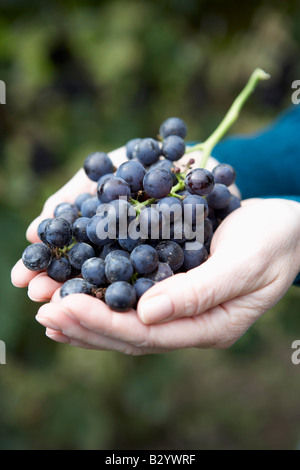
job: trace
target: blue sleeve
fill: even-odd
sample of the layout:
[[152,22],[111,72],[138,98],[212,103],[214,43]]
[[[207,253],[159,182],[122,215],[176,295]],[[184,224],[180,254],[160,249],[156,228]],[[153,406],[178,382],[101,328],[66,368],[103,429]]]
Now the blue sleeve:
[[[229,137],[220,142],[213,150],[212,154],[219,162],[231,164],[235,169],[237,173],[236,183],[240,189],[243,199],[254,197],[272,197],[290,199],[300,202],[300,106],[291,106],[269,126],[256,134]],[[293,284],[300,286],[300,272]]]
[[241,192],[243,199],[254,197],[282,197],[296,200],[300,203],[300,106],[292,106],[269,126],[256,134],[229,137],[217,144],[212,153],[215,158],[221,162],[230,164],[237,170],[237,178],[236,182]]

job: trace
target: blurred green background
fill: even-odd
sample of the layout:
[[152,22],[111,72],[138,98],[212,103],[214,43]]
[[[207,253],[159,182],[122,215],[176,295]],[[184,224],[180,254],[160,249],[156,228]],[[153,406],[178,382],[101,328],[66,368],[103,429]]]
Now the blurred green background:
[[300,289],[294,288],[231,348],[223,351],[199,350],[180,351],[158,356],[129,357],[113,352],[86,351],[51,342],[34,318],[39,306],[28,299],[25,290],[14,288],[10,283],[10,270],[26,246],[25,231],[28,224],[41,210],[45,200],[74,174],[91,151],[99,150],[110,151],[134,137],[156,136],[160,123],[169,116],[178,115],[188,123],[190,141],[205,138],[216,126],[254,68],[259,66],[271,73],[272,79],[259,87],[243,110],[231,133],[255,131],[268,123],[291,103],[291,83],[299,78],[300,20],[299,1],[253,1],[249,2],[196,0],[142,1],[41,1],[1,0],[0,5],[0,78],[7,84],[7,104],[0,106],[0,244],[1,256],[0,339],[6,342],[8,364],[0,366],[0,449],[298,449],[300,440],[300,367],[291,363],[291,343],[300,337],[299,299]]

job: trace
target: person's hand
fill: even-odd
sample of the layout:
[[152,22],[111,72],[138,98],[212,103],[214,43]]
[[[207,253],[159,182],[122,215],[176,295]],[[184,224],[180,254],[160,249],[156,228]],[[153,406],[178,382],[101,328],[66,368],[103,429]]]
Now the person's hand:
[[133,355],[160,353],[185,348],[226,348],[235,343],[259,317],[277,303],[291,285],[300,268],[300,204],[291,201],[275,199],[247,201],[224,220],[217,230],[212,240],[211,255],[205,263],[187,273],[177,274],[155,285],[144,294],[138,303],[137,312],[133,310],[125,313],[114,312],[99,300],[83,294],[75,294],[60,300],[58,289],[54,294],[51,302],[41,307],[36,318],[46,329],[46,334],[55,341],[68,343],[80,347],[101,350],[114,350]]

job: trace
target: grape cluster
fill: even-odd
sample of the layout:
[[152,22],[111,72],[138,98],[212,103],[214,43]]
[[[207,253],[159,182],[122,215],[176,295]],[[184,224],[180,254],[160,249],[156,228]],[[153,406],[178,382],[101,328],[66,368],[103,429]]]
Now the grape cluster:
[[24,251],[22,257],[25,266],[32,271],[46,271],[48,276],[62,284],[60,295],[64,297],[73,293],[84,293],[102,299],[111,309],[122,312],[135,307],[140,297],[154,284],[179,272],[185,272],[198,266],[207,260],[210,252],[210,245],[213,234],[224,218],[240,206],[240,200],[230,192],[229,186],[234,183],[236,176],[235,170],[228,164],[219,164],[211,172],[204,168],[193,168],[194,161],[190,160],[183,171],[174,165],[186,152],[187,125],[180,119],[172,116],[160,125],[158,138],[138,138],[130,140],[126,145],[127,160],[116,169],[106,152],[96,152],[86,158],[83,167],[88,178],[97,183],[97,194],[82,193],[72,203],[63,202],[56,207],[52,218],[48,218],[39,223],[38,232],[40,242],[29,245]]

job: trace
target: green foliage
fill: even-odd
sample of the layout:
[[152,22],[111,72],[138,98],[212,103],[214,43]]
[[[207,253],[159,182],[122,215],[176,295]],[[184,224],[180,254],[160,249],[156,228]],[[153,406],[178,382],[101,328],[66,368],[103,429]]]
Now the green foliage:
[[0,25],[0,77],[7,84],[7,105],[1,106],[0,125],[0,199],[1,299],[0,338],[7,344],[7,364],[0,366],[0,449],[100,449],[171,448],[177,449],[244,448],[296,448],[300,433],[297,411],[300,388],[297,367],[291,363],[291,344],[300,330],[299,307],[299,289],[291,289],[278,305],[264,316],[236,345],[225,351],[181,351],[160,356],[128,357],[112,352],[85,351],[51,342],[34,319],[38,306],[27,298],[25,290],[19,290],[10,285],[10,270],[27,244],[25,237],[26,226],[39,213],[46,198],[68,180],[81,165],[87,154],[96,150],[108,151],[124,144],[133,137],[155,136],[160,123],[167,117],[177,115],[188,123],[190,141],[203,140],[214,129],[254,68],[261,67],[272,74],[272,82],[262,86],[244,109],[232,132],[250,132],[261,128],[290,103],[290,85],[299,75],[299,7],[296,2],[262,1],[244,2],[196,0],[148,1],[93,1],[31,2],[2,2]]

